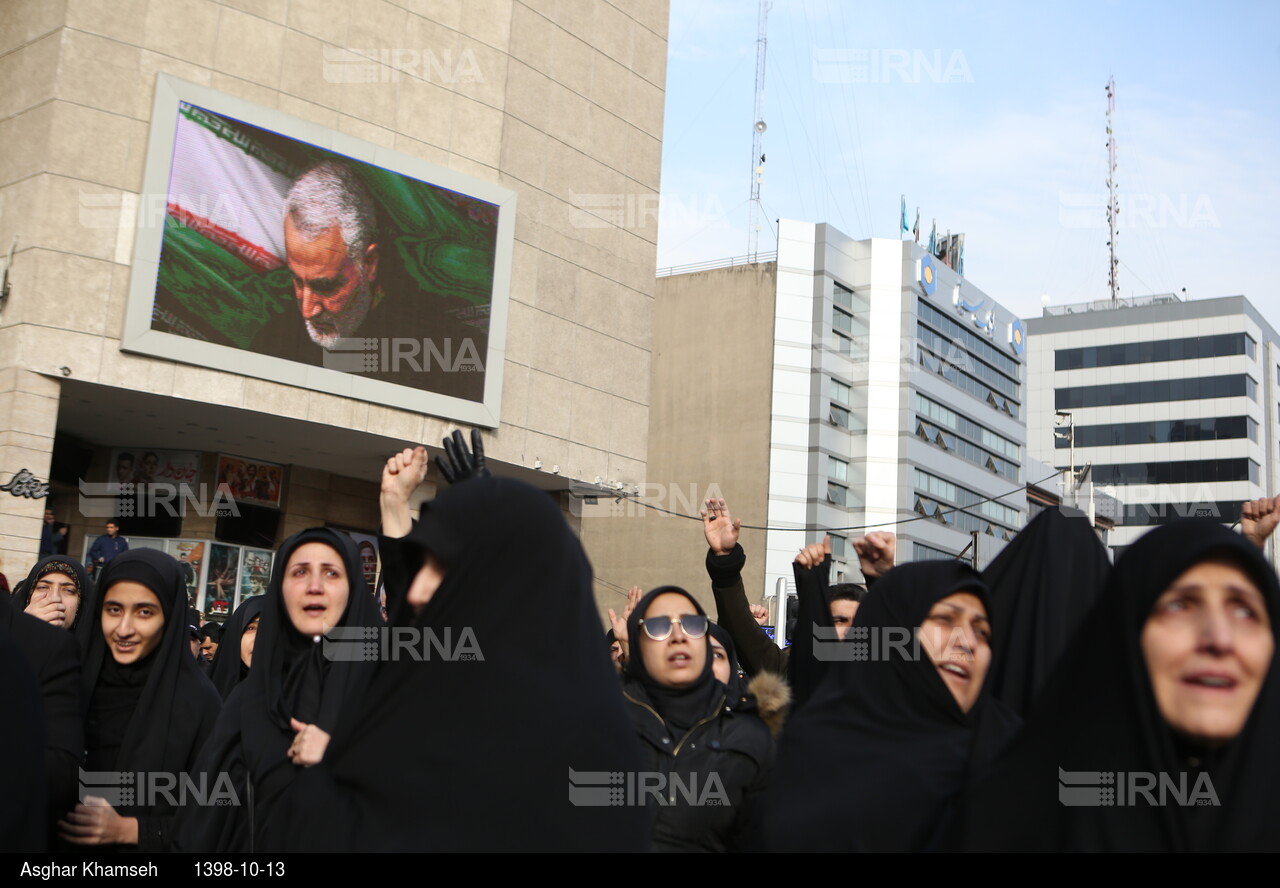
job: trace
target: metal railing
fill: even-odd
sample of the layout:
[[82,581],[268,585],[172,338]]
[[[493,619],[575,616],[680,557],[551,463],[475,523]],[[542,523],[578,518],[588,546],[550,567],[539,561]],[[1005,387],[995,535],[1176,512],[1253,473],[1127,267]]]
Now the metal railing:
[[1177,294],[1169,293],[1137,297],[1119,298],[1113,302],[1110,298],[1059,306],[1044,306],[1043,315],[1047,317],[1128,308],[1183,302]]
[[742,256],[680,265],[657,269],[656,276],[661,277],[698,272],[722,268],[766,263],[777,261],[777,251],[763,252],[748,256]]

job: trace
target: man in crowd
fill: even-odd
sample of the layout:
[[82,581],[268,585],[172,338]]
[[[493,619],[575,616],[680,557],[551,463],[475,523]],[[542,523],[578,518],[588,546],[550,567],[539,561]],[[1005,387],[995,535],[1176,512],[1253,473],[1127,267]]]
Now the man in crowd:
[[56,522],[53,510],[45,509],[39,553],[40,558],[50,555],[66,554],[67,546],[68,525]]
[[118,555],[128,550],[129,546],[128,541],[123,537],[119,535],[119,524],[114,520],[108,520],[105,525],[106,532],[98,537],[92,545],[89,552],[89,570],[96,575],[99,570]]

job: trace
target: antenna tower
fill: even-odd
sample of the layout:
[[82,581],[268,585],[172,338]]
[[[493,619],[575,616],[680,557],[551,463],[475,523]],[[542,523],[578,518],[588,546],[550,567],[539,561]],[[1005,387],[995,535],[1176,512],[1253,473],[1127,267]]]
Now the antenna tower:
[[763,116],[767,38],[767,16],[771,5],[769,0],[760,0],[759,9],[753,138],[751,170],[749,237],[748,256],[753,262],[757,255],[760,226],[760,188],[764,167],[763,135],[767,129]]
[[1117,197],[1116,166],[1116,143],[1114,132],[1115,94],[1116,90],[1114,77],[1110,77],[1106,89],[1108,100],[1106,134],[1107,132],[1108,168],[1107,184],[1109,195],[1107,214],[1109,237],[1108,244],[1110,257],[1108,282],[1113,307],[1118,303],[1118,261],[1116,255],[1117,230],[1119,210]]

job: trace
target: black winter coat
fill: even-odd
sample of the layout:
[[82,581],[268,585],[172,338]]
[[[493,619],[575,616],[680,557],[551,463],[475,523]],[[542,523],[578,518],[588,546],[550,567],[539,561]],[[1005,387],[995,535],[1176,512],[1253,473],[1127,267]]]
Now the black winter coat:
[[640,682],[628,679],[623,692],[639,737],[644,769],[627,787],[628,804],[646,803],[656,816],[652,837],[652,850],[671,852],[709,852],[744,851],[758,828],[760,802],[772,763],[772,737],[764,722],[750,709],[728,707],[727,693],[715,695],[713,707],[687,732],[678,736],[669,731]]

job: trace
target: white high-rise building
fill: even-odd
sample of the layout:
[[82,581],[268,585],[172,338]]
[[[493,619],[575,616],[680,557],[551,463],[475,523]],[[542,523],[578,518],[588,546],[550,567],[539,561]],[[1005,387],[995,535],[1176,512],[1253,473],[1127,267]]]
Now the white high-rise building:
[[896,532],[898,562],[959,557],[970,560],[977,537],[978,564],[983,567],[1024,524],[1028,506],[1024,480],[1025,402],[1022,322],[918,243],[893,239],[854,240],[830,225],[780,220],[778,255],[676,269],[660,274],[655,292],[652,389],[645,502],[668,509],[663,513],[616,501],[584,509],[584,530],[600,580],[618,588],[679,583],[691,590],[706,590],[701,529],[669,514],[695,514],[701,498],[723,496],[744,525],[741,541],[748,558],[743,578],[752,600],[772,596],[791,581],[796,551],[831,530],[835,582],[862,580],[852,543],[870,526]]
[[1045,309],[1044,316],[1027,321],[1028,445],[1031,457],[1062,469],[1091,467],[1088,480],[1117,496],[1124,505],[1109,542],[1118,552],[1152,526],[1184,516],[1207,516],[1231,525],[1239,519],[1241,503],[1276,490],[1277,384],[1280,379],[1280,349],[1275,331],[1242,295],[1186,302],[1171,294],[1112,302],[1108,300]]
[[[1025,435],[1022,322],[915,242],[888,239],[852,240],[831,226],[780,221],[772,380],[768,525],[866,526],[924,518],[897,525],[899,561],[955,557],[977,541],[979,566],[984,565],[1024,524],[1026,501],[1021,486]],[[796,534],[779,529],[768,533],[766,573],[771,577],[790,576]],[[858,559],[844,536],[833,535],[833,558],[856,567]]]

